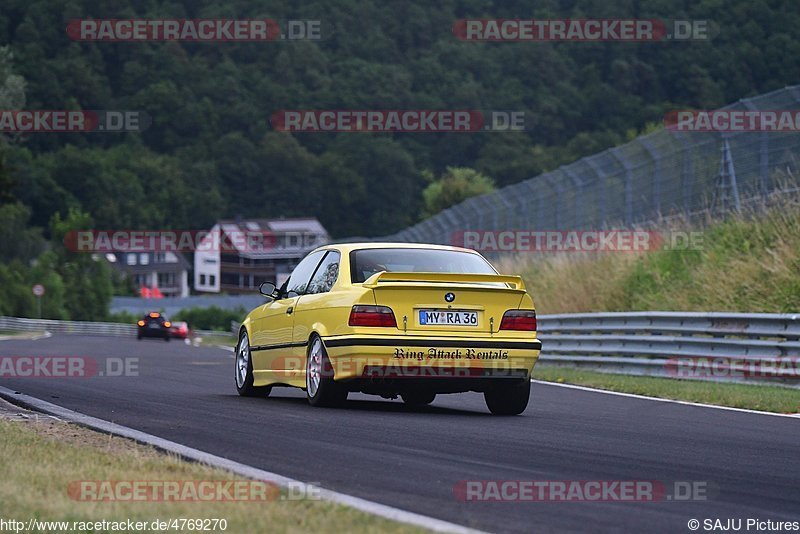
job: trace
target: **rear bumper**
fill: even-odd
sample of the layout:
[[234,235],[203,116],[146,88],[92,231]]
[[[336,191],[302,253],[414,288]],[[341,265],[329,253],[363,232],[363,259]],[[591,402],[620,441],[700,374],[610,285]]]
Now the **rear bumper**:
[[391,381],[397,384],[438,385],[433,389],[441,389],[445,383],[458,390],[457,382],[474,384],[483,381],[528,378],[538,358],[542,343],[537,339],[501,338],[463,338],[404,336],[374,336],[350,335],[328,337],[323,339],[334,373],[334,379],[338,381]]
[[156,337],[161,338],[171,336],[168,330],[163,328],[157,329],[152,329],[144,327],[138,327],[137,335],[140,337]]

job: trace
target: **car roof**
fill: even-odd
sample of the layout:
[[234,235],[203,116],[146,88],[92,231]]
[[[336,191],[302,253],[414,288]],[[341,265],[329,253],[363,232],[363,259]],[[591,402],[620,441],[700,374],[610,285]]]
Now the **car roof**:
[[357,242],[353,243],[335,243],[319,247],[315,250],[338,250],[345,255],[354,250],[370,249],[393,248],[415,249],[426,250],[443,250],[465,252],[475,254],[479,254],[471,249],[445,245],[397,242]]

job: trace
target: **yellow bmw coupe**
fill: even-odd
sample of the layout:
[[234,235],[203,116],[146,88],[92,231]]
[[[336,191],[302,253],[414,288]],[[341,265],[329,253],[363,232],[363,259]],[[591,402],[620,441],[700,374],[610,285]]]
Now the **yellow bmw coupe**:
[[354,243],[323,246],[307,254],[280,288],[267,281],[258,289],[268,301],[250,312],[242,323],[235,353],[235,383],[240,396],[267,396],[275,385],[304,388],[311,406],[328,406],[341,404],[352,390],[402,400],[408,404],[419,406],[432,403],[438,393],[481,392],[492,415],[514,415],[524,412],[530,397],[530,377],[540,352],[534,304],[520,277],[500,275],[483,256],[472,250],[446,246],[391,243]]

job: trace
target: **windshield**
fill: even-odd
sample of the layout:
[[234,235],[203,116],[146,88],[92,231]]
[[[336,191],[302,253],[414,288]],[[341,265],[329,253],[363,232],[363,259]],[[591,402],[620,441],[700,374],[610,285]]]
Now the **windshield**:
[[398,272],[467,273],[472,274],[497,274],[493,267],[482,257],[473,253],[458,251],[434,249],[381,248],[379,249],[364,249],[352,251],[350,257],[352,283],[361,283],[374,274],[381,271]]

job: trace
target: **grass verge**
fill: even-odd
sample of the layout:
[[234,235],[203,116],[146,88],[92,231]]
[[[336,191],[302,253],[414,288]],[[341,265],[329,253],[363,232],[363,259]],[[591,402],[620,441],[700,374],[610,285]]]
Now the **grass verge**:
[[29,339],[43,335],[47,332],[43,331],[24,331],[4,330],[0,330],[0,337],[4,339]]
[[204,346],[223,346],[234,347],[237,343],[238,339],[235,335],[227,333],[222,333],[218,334],[215,334],[199,336],[192,339],[199,345]]
[[[420,532],[420,530],[341,506],[318,500],[284,500],[279,497],[272,501],[240,502],[130,502],[90,502],[73,500],[68,493],[69,482],[87,480],[99,481],[230,480],[246,480],[220,470],[188,462],[121,438],[112,437],[70,424],[33,414],[28,421],[13,421],[0,417],[0,451],[4,461],[0,462],[0,518],[27,521],[32,517],[47,521],[70,521],[69,532],[100,532],[106,530],[72,529],[72,521],[147,521],[186,518],[206,518],[227,519],[227,533],[252,532]],[[26,526],[24,532],[42,532],[43,528],[28,530]]]
[[692,380],[612,374],[566,367],[536,365],[533,375],[534,379],[552,382],[573,384],[620,392],[677,400],[780,413],[800,413],[800,390],[766,385],[734,384]]
[[691,247],[666,247],[646,252],[574,252],[559,254],[541,254],[525,253],[497,260],[498,269],[504,273],[522,275],[537,304],[537,311],[542,314],[559,313],[665,310],[793,313],[800,309],[800,202],[796,196],[772,200],[740,215],[721,219],[708,218],[703,224],[675,221],[657,228],[669,244],[673,232],[698,232],[696,244]]

